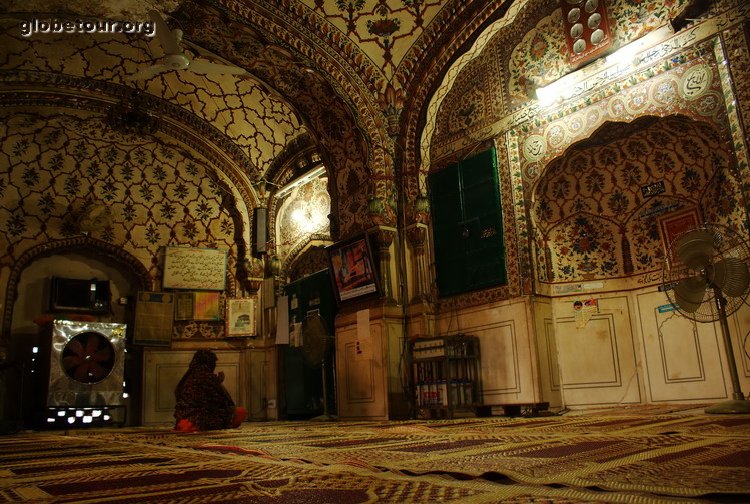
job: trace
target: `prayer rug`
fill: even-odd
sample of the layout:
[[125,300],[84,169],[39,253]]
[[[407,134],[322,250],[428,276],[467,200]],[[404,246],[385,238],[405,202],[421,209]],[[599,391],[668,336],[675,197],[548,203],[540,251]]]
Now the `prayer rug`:
[[750,501],[750,416],[667,415],[653,416],[600,415],[563,417],[511,418],[499,417],[425,421],[383,422],[277,422],[245,423],[239,429],[188,434],[173,433],[168,427],[78,430],[21,434],[0,438],[0,502],[260,502],[298,503],[309,502],[455,502],[462,503],[507,502],[611,502]]

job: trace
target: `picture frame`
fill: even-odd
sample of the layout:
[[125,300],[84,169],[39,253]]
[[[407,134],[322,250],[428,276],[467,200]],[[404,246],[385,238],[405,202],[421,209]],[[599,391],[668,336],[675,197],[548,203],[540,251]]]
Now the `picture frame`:
[[702,220],[698,208],[694,206],[690,206],[661,215],[657,218],[659,230],[661,236],[664,249],[664,257],[671,265],[674,259],[670,254],[675,240],[684,233],[702,224]]
[[217,321],[222,320],[222,314],[220,309],[221,303],[221,293],[217,291],[196,291],[194,292],[183,292],[175,293],[174,310],[174,320],[179,321]]
[[254,336],[257,334],[256,329],[256,298],[235,298],[233,299],[228,299],[226,303],[226,314],[225,318],[226,324],[226,328],[225,333],[227,337],[235,337]]
[[192,320],[194,308],[194,297],[192,292],[180,292],[174,294],[174,320],[179,321]]
[[162,285],[163,289],[203,290],[224,291],[226,287],[227,250],[195,247],[187,247],[167,246],[164,250],[164,267]]
[[372,251],[366,235],[361,235],[330,245],[327,249],[329,268],[334,293],[338,303],[379,295],[380,289],[378,276]]
[[175,297],[174,293],[166,292],[156,292],[138,291],[136,296],[135,323],[133,338],[134,345],[163,346],[167,347],[171,345]]

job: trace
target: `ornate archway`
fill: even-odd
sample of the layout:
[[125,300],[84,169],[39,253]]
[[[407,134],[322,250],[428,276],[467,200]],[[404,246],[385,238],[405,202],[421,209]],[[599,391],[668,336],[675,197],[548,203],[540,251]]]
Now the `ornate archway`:
[[15,263],[12,268],[8,280],[8,287],[6,292],[5,307],[3,312],[2,333],[0,337],[0,347],[8,347],[14,306],[18,295],[18,286],[22,272],[33,262],[38,259],[55,255],[77,252],[91,252],[111,260],[129,273],[140,289],[145,290],[152,288],[152,279],[146,267],[136,258],[123,249],[113,244],[83,235],[49,242],[35,246],[26,251]]

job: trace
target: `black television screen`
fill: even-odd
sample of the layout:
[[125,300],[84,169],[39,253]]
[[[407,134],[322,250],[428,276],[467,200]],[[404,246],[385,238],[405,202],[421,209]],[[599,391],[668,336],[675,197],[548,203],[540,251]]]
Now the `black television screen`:
[[50,292],[49,307],[50,311],[59,311],[97,313],[108,313],[110,309],[110,288],[109,281],[92,279],[88,280],[57,277],[52,277],[50,283]]

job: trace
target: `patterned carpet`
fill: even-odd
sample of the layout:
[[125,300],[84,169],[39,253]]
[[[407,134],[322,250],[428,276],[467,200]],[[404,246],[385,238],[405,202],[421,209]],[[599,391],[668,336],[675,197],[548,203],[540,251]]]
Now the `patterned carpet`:
[[578,503],[591,502],[653,503],[662,502],[750,502],[750,415],[660,414],[598,414],[590,415],[517,418],[499,417],[428,421],[382,422],[277,422],[245,423],[240,429],[180,435],[165,428],[98,429],[25,433],[0,437],[0,502],[277,503],[365,503],[454,502],[461,503],[524,502]]

